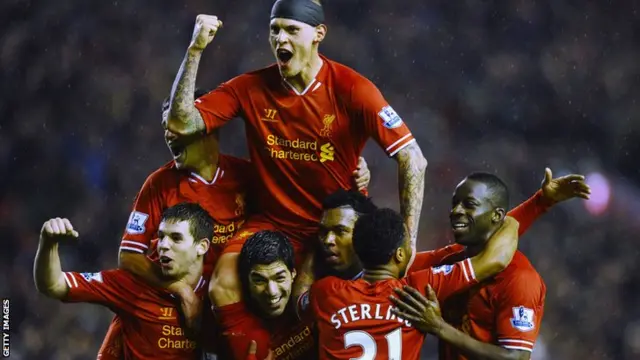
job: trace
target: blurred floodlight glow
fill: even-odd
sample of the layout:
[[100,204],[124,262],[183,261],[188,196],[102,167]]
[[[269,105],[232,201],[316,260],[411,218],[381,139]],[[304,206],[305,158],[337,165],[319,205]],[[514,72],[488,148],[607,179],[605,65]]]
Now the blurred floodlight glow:
[[584,202],[587,211],[593,215],[599,215],[606,211],[608,207],[610,199],[611,191],[610,185],[605,176],[597,172],[595,172],[587,175],[586,180],[587,184],[591,187],[591,195],[589,200]]

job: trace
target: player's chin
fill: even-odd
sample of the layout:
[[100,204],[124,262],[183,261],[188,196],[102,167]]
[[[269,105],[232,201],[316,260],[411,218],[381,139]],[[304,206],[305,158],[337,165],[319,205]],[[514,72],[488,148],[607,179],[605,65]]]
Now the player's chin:
[[278,65],[279,71],[282,77],[286,79],[291,78],[297,75],[300,72],[295,70],[291,63],[291,61],[287,62],[289,63],[284,64],[278,63]]
[[266,317],[271,318],[275,318],[281,316],[285,311],[286,307],[286,303],[284,304],[283,304],[277,308],[267,307],[267,309],[265,309],[265,313]]
[[454,231],[453,233],[454,241],[458,244],[466,246],[476,245],[475,244],[474,240],[473,242],[474,236],[468,233],[469,232],[464,232]]
[[175,273],[175,272],[172,268],[166,267],[161,267],[161,271],[164,277],[166,277],[170,278],[174,277]]

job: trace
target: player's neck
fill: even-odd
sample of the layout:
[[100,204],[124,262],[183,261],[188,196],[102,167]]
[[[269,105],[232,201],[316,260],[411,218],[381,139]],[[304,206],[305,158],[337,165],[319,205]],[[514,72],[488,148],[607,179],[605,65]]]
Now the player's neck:
[[218,169],[218,164],[219,156],[217,152],[207,157],[202,159],[199,164],[195,167],[194,172],[208,182],[212,182]]
[[483,240],[476,245],[468,245],[466,249],[467,255],[467,256],[472,257],[478,255],[485,248],[487,243],[492,236],[497,232],[499,228],[496,228],[488,233]]
[[202,265],[202,261],[196,261],[190,265],[189,271],[185,274],[181,280],[192,288],[195,289],[199,282],[202,276],[202,271],[203,267]]
[[380,281],[392,279],[398,279],[398,276],[392,269],[382,267],[380,268],[363,269],[362,279],[370,283],[374,283]]
[[285,79],[288,84],[292,87],[299,93],[304,92],[316,77],[320,71],[323,65],[323,62],[318,53],[316,52],[311,58],[309,62],[302,70],[299,74],[293,77]]
[[466,247],[466,254],[468,257],[472,257],[477,255],[484,249],[485,245],[486,244],[481,244],[477,245],[471,245]]

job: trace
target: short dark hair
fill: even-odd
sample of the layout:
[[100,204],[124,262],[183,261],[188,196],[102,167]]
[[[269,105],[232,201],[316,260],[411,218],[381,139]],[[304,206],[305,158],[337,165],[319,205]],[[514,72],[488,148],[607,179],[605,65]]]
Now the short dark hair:
[[[194,92],[194,99],[197,99],[205,95],[211,91],[210,89],[202,89],[196,88]],[[170,97],[167,97],[163,100],[162,105],[162,112],[166,111],[169,107],[170,103]]]
[[213,235],[214,221],[207,211],[202,208],[199,204],[193,203],[183,202],[170,207],[163,211],[161,221],[185,221],[189,222],[189,227],[191,235],[194,237],[194,240],[199,240],[205,238],[211,240]]
[[255,233],[248,238],[241,249],[238,262],[238,269],[245,292],[248,286],[247,278],[252,268],[256,265],[267,265],[281,260],[291,272],[295,268],[293,247],[289,240],[283,233],[276,231],[263,230]]
[[356,222],[353,233],[353,246],[356,254],[359,258],[364,268],[368,268],[388,264],[396,250],[402,245],[406,235],[406,231],[403,218],[400,214],[393,210],[388,208],[381,208],[370,213],[360,216]]
[[323,210],[333,209],[347,206],[353,209],[357,213],[363,215],[374,211],[378,208],[373,202],[370,197],[368,197],[359,191],[339,189],[325,198],[322,204]]
[[491,197],[490,199],[495,207],[499,207],[504,209],[508,209],[509,205],[509,193],[507,185],[497,176],[493,174],[484,172],[476,172],[467,176],[466,179],[478,182],[486,185],[491,193]]

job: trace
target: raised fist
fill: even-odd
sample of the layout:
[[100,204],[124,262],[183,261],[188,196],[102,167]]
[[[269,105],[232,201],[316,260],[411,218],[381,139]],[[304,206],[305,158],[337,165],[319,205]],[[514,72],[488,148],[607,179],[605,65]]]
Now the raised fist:
[[69,220],[65,218],[54,218],[45,222],[42,227],[40,235],[42,239],[58,241],[68,237],[77,238],[79,235],[77,231],[73,227]]
[[222,22],[218,20],[217,16],[201,14],[197,16],[190,46],[191,49],[199,50],[201,51],[205,49],[213,39],[218,29],[222,26]]

